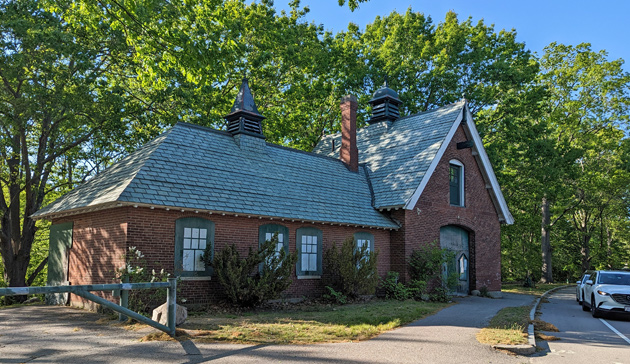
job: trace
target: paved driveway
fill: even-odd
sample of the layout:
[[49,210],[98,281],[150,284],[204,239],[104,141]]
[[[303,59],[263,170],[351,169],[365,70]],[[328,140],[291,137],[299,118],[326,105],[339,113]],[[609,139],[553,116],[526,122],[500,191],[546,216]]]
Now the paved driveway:
[[477,342],[474,335],[503,307],[526,305],[532,302],[533,296],[506,294],[504,299],[491,299],[475,297],[457,298],[458,303],[441,311],[437,314],[396,330],[391,331],[367,342],[292,346],[286,345],[257,345],[201,344],[190,341],[180,342],[141,342],[137,340],[153,329],[145,329],[140,332],[128,331],[123,328],[95,323],[101,316],[72,308],[39,306],[21,307],[0,310],[0,363],[225,363],[321,363],[328,362],[354,364],[371,363],[522,363],[530,362],[528,358],[503,354]]

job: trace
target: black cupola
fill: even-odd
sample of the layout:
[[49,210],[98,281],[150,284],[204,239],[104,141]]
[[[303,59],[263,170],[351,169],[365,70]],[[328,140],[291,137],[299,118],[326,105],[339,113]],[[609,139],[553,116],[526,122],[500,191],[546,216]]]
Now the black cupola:
[[372,106],[372,117],[367,121],[371,124],[385,120],[393,122],[400,117],[399,107],[402,103],[395,91],[388,87],[388,82],[386,77],[383,86],[374,93],[372,98],[369,102]]
[[248,84],[247,78],[244,78],[231,111],[225,118],[228,122],[227,129],[232,135],[245,134],[261,138],[265,138],[262,132],[262,127],[261,123],[264,118],[258,111],[256,106]]

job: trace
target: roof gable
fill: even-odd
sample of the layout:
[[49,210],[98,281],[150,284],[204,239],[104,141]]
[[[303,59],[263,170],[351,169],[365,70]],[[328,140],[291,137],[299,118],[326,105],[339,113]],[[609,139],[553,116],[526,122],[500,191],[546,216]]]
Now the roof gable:
[[[357,135],[357,143],[360,163],[365,163],[374,192],[374,206],[378,209],[403,208],[410,209],[415,205],[459,126],[466,115],[464,124],[466,133],[475,143],[476,158],[485,180],[491,187],[490,195],[502,221],[511,224],[514,220],[508,209],[497,180],[465,100],[436,109],[399,119],[392,123],[384,122],[373,124],[358,130]],[[342,137],[337,133],[323,138],[314,151],[337,158]]]

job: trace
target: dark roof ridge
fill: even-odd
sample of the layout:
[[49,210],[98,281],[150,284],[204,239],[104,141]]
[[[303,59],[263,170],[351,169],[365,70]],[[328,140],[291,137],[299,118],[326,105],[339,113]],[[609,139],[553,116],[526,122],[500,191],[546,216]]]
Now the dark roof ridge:
[[[316,157],[321,158],[332,160],[343,163],[340,159],[328,156],[313,152],[310,152],[290,147],[280,145],[274,143],[266,142],[266,146],[273,147],[283,149],[304,154],[309,155]],[[212,132],[217,134],[226,136],[232,138],[233,136],[229,132],[215,129],[211,127],[194,124],[186,122],[179,122],[175,125],[181,124],[182,126],[195,128],[200,130]]]
[[[435,112],[443,108],[447,108],[459,103],[464,102],[461,100],[429,110],[427,110],[417,113],[400,117],[396,121],[392,122],[385,120],[373,123],[357,129],[357,133],[363,132],[374,126],[380,126],[386,124],[390,124],[388,123],[394,124],[399,121],[402,120],[422,115]],[[339,136],[341,132],[337,132],[328,134],[323,137],[322,140],[326,138],[333,138]]]
[[400,120],[418,116],[438,111],[439,109],[450,107],[456,104],[464,102],[461,100],[452,103],[435,108],[430,110],[426,110],[421,112],[409,115],[403,116],[396,120],[396,122]]

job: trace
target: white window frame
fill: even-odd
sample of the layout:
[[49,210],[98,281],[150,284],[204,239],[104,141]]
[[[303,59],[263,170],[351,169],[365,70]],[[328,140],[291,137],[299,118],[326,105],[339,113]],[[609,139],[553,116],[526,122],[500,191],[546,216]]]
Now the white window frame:
[[[449,180],[449,204],[452,206],[465,207],[465,168],[463,163],[455,159],[449,160],[449,168],[448,172]],[[460,176],[459,174],[460,182],[459,190],[460,204],[458,205],[454,205],[450,203],[450,171],[451,165],[455,165],[460,167]]]

